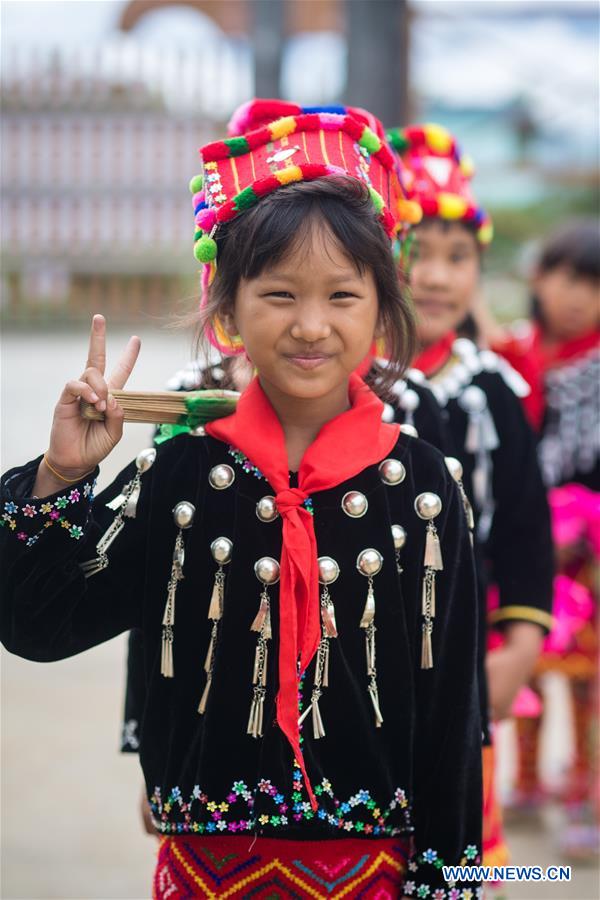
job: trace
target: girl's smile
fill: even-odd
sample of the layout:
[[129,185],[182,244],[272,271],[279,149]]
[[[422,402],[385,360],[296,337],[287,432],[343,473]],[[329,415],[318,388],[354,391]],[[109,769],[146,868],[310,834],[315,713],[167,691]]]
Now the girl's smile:
[[296,353],[284,353],[282,356],[292,364],[306,371],[315,369],[327,363],[333,358],[334,354],[326,354],[322,352],[316,352],[303,351]]

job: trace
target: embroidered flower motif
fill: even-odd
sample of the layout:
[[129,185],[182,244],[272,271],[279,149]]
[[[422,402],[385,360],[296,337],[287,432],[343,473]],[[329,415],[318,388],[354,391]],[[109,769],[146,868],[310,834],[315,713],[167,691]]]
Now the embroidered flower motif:
[[[180,788],[176,787],[169,794],[167,803],[161,804],[161,791],[156,789],[151,799],[152,812],[163,833],[170,834],[227,831],[231,833],[253,830],[257,823],[255,818],[231,822],[227,813],[231,814],[231,804],[240,802],[240,798],[244,799],[250,810],[254,805],[254,797],[244,782],[235,782],[225,801],[212,801],[195,785],[187,802],[183,799]],[[303,820],[309,821],[317,816],[339,830],[377,835],[384,834],[392,836],[401,832],[399,828],[385,825],[385,819],[393,808],[394,800],[390,802],[389,808],[378,818],[378,826],[367,825],[362,821],[356,823],[344,814],[350,814],[357,805],[359,794],[354,795],[355,804],[348,801],[342,802],[334,797],[331,783],[324,778],[321,786],[326,785],[338,812],[333,816],[323,807],[314,812],[309,802],[304,799],[301,791],[294,792],[298,799],[293,804],[293,820],[299,822]],[[268,779],[262,779],[255,788],[265,796],[272,799],[277,808],[269,814],[266,810],[259,818],[258,823],[278,829],[288,824],[286,796]],[[210,822],[193,822],[195,811],[194,802],[199,802],[203,811],[210,816]],[[184,822],[172,820],[171,815],[184,815]],[[368,792],[363,792],[371,805],[377,809]],[[302,781],[300,777],[297,782],[302,786]]]
[[55,502],[55,507],[58,509],[63,509],[67,506],[69,502],[67,497],[65,496],[60,496]]
[[418,871],[418,864],[413,860],[412,860],[408,863],[408,867],[409,871],[414,872]]
[[51,511],[49,515],[51,520],[58,520],[60,517],[60,513],[56,510],[55,509]]
[[37,510],[34,506],[30,504],[26,504],[22,509],[23,514],[27,517],[32,518],[37,514]]
[[28,537],[27,533],[20,531],[22,532],[17,533],[17,539],[22,541],[26,541]]
[[40,509],[42,513],[47,515],[48,514],[52,511],[53,507],[51,503],[45,502],[47,503],[42,504],[41,508]]
[[425,851],[422,855],[424,861],[428,863],[433,863],[437,858],[437,852],[430,848]]
[[427,898],[430,893],[430,887],[422,883],[417,889],[417,896],[420,898]]
[[69,496],[69,500],[71,504],[73,504],[79,501],[81,496],[79,491],[75,488],[70,492]]
[[466,847],[464,853],[465,857],[470,861],[474,859],[477,856],[478,852],[476,845],[471,844]]
[[18,512],[18,507],[13,501],[9,501],[4,503],[4,508],[7,513],[11,515]]
[[414,881],[405,881],[403,887],[403,891],[405,895],[409,896],[413,895],[416,888],[416,885]]
[[83,490],[83,493],[86,498],[91,494],[93,489],[93,485],[89,483],[85,483]]
[[69,533],[72,538],[79,540],[83,535],[83,527],[73,525],[70,529]]
[[448,900],[459,900],[461,892],[457,889],[456,888],[452,888],[448,893]]
[[440,888],[438,888],[433,892],[432,896],[432,900],[444,900],[446,893],[444,889]]
[[468,888],[462,890],[462,900],[472,900],[472,899],[474,895],[472,890]]

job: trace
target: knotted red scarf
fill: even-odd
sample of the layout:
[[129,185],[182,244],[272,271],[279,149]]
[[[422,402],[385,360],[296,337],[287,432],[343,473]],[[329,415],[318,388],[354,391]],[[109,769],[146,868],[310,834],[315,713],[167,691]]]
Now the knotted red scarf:
[[287,450],[282,426],[258,379],[254,379],[240,398],[235,413],[206,426],[207,433],[241,451],[263,474],[274,489],[276,502],[283,524],[280,584],[279,686],[277,700],[277,722],[288,739],[303,775],[312,806],[316,809],[316,802],[305,767],[299,740],[298,709],[298,658],[301,672],[305,671],[318,647],[321,635],[317,551],[313,517],[303,504],[313,493],[333,488],[387,457],[398,439],[399,427],[381,422],[383,404],[358,376],[353,373],[349,382],[350,408],[325,424],[304,454],[298,474],[298,488],[290,488]]
[[431,345],[425,348],[416,356],[411,365],[415,368],[420,370],[428,377],[436,373],[449,359],[452,351],[452,346],[457,336],[455,332],[448,332],[443,338]]

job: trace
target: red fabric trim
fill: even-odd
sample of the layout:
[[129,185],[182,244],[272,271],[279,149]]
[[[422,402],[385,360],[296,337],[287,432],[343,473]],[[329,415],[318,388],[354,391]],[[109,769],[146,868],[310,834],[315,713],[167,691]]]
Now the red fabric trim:
[[450,332],[436,343],[424,349],[412,362],[412,366],[420,370],[428,377],[432,375],[436,372],[447,362],[450,357],[453,343],[456,339],[456,332]]
[[438,204],[437,199],[433,199],[425,197],[421,197],[418,201],[422,208],[424,216],[437,216],[438,212]]
[[255,131],[250,132],[246,135],[242,135],[246,140],[251,150],[253,150],[267,143],[271,140],[270,132],[266,126],[262,126]]
[[304,454],[298,474],[298,488],[290,488],[287,449],[281,424],[258,379],[254,379],[239,400],[235,414],[206,425],[206,433],[239,449],[265,476],[275,491],[277,507],[283,521],[283,541],[280,570],[279,692],[277,698],[277,721],[288,740],[304,776],[311,803],[316,809],[316,801],[306,772],[299,741],[297,659],[303,673],[316,652],[320,638],[320,618],[317,550],[313,518],[303,504],[311,494],[333,488],[386,457],[398,440],[399,426],[384,424],[381,420],[383,404],[357,375],[353,374],[349,381],[350,409],[327,422]]
[[253,189],[257,196],[264,196],[282,186],[281,183],[274,175],[253,184]]
[[380,150],[373,154],[375,158],[377,158],[384,168],[388,169],[388,170],[392,168],[394,163],[393,157],[387,146],[383,142],[380,149]]

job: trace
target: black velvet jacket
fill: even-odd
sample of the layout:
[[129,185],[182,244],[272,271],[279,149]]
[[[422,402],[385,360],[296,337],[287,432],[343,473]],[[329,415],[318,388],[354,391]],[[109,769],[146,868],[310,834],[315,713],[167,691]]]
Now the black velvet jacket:
[[[146,688],[140,755],[155,821],[162,833],[250,833],[297,839],[412,835],[415,849],[408,876],[414,887],[447,888],[441,865],[475,861],[479,855],[481,818],[481,731],[477,677],[477,608],[472,554],[461,500],[440,454],[424,442],[402,434],[390,456],[402,462],[407,474],[400,484],[386,485],[373,465],[345,484],[312,496],[319,553],[337,559],[342,574],[330,588],[340,636],[331,640],[329,684],[319,702],[326,736],[315,740],[309,716],[303,727],[303,753],[319,807],[314,813],[287,742],[275,722],[278,632],[277,587],[271,588],[273,631],[269,660],[263,738],[247,735],[256,635],[249,628],[258,610],[260,587],[252,567],[262,556],[280,557],[281,519],[265,524],[256,517],[257,500],[273,492],[268,484],[234,460],[227,446],[209,437],[181,435],[161,445],[153,466],[143,475],[137,510],[108,549],[109,566],[85,579],[80,564],[97,556],[96,545],[117,514],[106,506],[136,474],[133,463],[92,503],[89,483],[74,486],[62,494],[40,500],[29,496],[39,459],[11,471],[3,479],[1,550],[4,584],[1,623],[1,639],[8,651],[42,663],[71,656],[132,628],[141,628]],[[426,524],[415,512],[415,497],[426,490],[438,494],[443,506],[435,520],[445,567],[436,573],[436,613],[433,630],[433,669],[421,670],[422,600]],[[185,560],[177,589],[174,634],[174,679],[160,675],[162,623],[176,537],[172,508],[185,499],[196,506],[195,523],[184,532]],[[377,729],[367,687],[364,631],[359,625],[367,593],[367,579],[355,568],[359,552],[370,547],[378,549],[385,562],[375,578],[377,678],[383,725]],[[207,679],[203,667],[212,629],[207,613],[217,567],[209,544],[221,535],[233,540],[232,562],[225,568],[224,615],[219,625],[212,684],[204,716],[196,711]],[[340,504],[348,490],[363,492],[369,507],[363,518],[350,518]],[[209,472],[219,464],[231,465],[236,475],[231,487],[216,491],[209,482]],[[407,533],[398,571],[391,525],[400,523]],[[312,687],[314,661],[301,682],[305,706]]]
[[[419,436],[445,453],[449,453],[452,443],[440,407],[421,372],[411,369],[405,377],[394,384],[389,403],[385,404],[383,416],[385,421],[414,426],[417,413],[419,418]],[[133,629],[128,640],[126,683],[120,746],[122,753],[137,753],[139,749],[141,724],[145,702],[146,684],[144,674],[142,633],[137,629]],[[204,366],[200,360],[194,360],[173,375],[166,387],[170,390],[187,390],[223,388],[236,389],[230,373],[232,358],[228,357],[213,366]],[[373,375],[379,371],[376,365]],[[483,687],[485,695],[485,682],[481,681]],[[480,679],[485,676],[481,671]],[[487,712],[483,717],[487,721]]]
[[[469,339],[456,340],[450,360],[428,379],[440,405],[444,423],[442,435],[444,453],[458,459],[463,467],[462,483],[474,515],[474,545],[480,600],[479,675],[484,744],[490,743],[488,694],[485,670],[487,639],[486,621],[492,628],[513,621],[527,621],[537,624],[547,633],[552,626],[552,606],[554,563],[549,507],[537,457],[535,436],[527,421],[517,393],[526,388],[520,377],[503,359],[488,351],[481,351]],[[431,417],[426,406],[419,406],[413,414],[418,433],[432,433]],[[489,611],[487,592],[490,583],[498,587],[498,605]],[[483,416],[490,415],[487,424],[478,423],[478,405]]]
[[[520,399],[515,393],[521,379],[504,360],[489,351],[480,351],[469,340],[461,339],[457,342],[461,352],[453,356],[445,368],[430,380],[441,400],[452,445],[451,454],[459,459],[463,467],[463,485],[474,510],[476,545],[482,561],[480,568],[486,582],[498,586],[498,608],[488,615],[491,624],[512,621],[528,621],[538,624],[547,632],[552,626],[553,549],[548,502],[537,457],[535,436],[526,419]],[[486,442],[493,447],[474,449],[469,443],[474,410],[479,400],[483,405],[483,414],[488,413],[497,439]],[[446,392],[450,378],[453,382],[451,396]],[[474,444],[478,444],[476,424]]]

